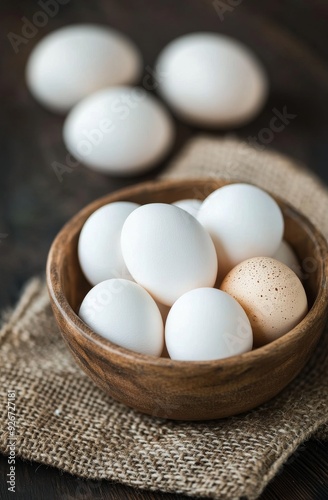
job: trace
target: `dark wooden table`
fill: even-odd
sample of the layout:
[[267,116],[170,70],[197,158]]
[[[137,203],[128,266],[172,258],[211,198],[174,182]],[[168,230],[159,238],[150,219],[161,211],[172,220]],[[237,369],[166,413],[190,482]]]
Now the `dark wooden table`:
[[[220,18],[212,1],[190,0],[93,0],[68,0],[66,5],[58,5],[58,13],[51,18],[32,36],[19,44],[15,53],[8,36],[9,32],[22,36],[24,17],[31,21],[41,8],[36,1],[2,0],[0,24],[2,36],[1,50],[0,189],[0,307],[12,304],[17,298],[19,289],[30,276],[44,271],[47,252],[52,239],[66,220],[87,203],[97,197],[121,187],[134,183],[136,179],[115,179],[96,174],[82,166],[64,175],[62,182],[58,180],[52,167],[54,161],[65,162],[66,153],[61,137],[63,118],[49,113],[41,108],[28,93],[24,81],[24,68],[28,55],[37,41],[48,32],[72,22],[96,22],[105,23],[128,33],[138,44],[144,55],[144,68],[152,67],[159,50],[173,38],[188,32],[209,30],[229,34],[247,43],[263,61],[270,77],[271,87],[270,97],[262,113],[254,122],[243,128],[227,132],[243,139],[255,135],[270,122],[273,108],[281,109],[286,105],[289,112],[298,115],[281,133],[276,134],[270,146],[304,162],[328,183],[328,45],[327,41],[328,5],[326,1],[306,0],[278,2],[271,0],[224,1],[227,10]],[[143,492],[108,482],[85,481],[45,466],[19,460],[16,470],[17,486],[16,499],[51,499],[128,498],[177,499],[183,496]],[[266,489],[261,499],[300,500],[328,498],[328,445],[313,440],[303,445]],[[177,139],[172,156],[180,150],[188,139],[200,131],[177,122]],[[7,491],[4,479],[7,472],[7,459],[0,456],[0,468],[3,479],[0,484],[0,499],[12,498]],[[159,165],[154,171],[140,179],[153,178],[165,165]]]

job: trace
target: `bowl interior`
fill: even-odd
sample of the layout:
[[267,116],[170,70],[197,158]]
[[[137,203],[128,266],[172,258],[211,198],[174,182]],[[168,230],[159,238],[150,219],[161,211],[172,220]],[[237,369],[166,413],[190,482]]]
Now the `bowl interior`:
[[287,334],[266,345],[240,355],[218,360],[195,362],[179,361],[140,354],[118,346],[96,334],[77,316],[79,307],[90,286],[84,277],[78,262],[77,251],[79,234],[86,219],[102,205],[116,201],[132,201],[142,204],[156,202],[170,203],[180,199],[191,198],[204,199],[215,189],[231,182],[222,180],[193,179],[160,181],[142,184],[122,190],[99,199],[86,207],[66,224],[55,240],[49,253],[47,268],[47,279],[51,302],[58,325],[67,344],[75,359],[94,382],[115,399],[137,410],[150,415],[179,420],[206,420],[226,417],[247,411],[269,400],[281,391],[299,373],[310,357],[323,330],[327,315],[328,290],[327,285],[327,242],[306,218],[286,203],[276,198],[283,212],[285,220],[285,238],[294,248],[303,267],[303,281],[308,298],[310,310],[304,319]]

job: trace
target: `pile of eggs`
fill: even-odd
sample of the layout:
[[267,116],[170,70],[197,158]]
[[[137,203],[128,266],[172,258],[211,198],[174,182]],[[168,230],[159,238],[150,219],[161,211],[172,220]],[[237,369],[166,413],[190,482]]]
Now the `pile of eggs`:
[[[307,314],[307,298],[299,275],[300,267],[292,248],[283,240],[284,222],[279,206],[266,192],[249,184],[233,184],[218,189],[202,202],[198,200],[181,200],[172,204],[156,203],[141,206],[130,202],[116,202],[102,207],[92,214],[83,226],[79,239],[78,254],[81,269],[92,287],[81,304],[79,315],[94,331],[118,345],[143,354],[158,356],[165,352],[175,360],[200,360],[220,359],[245,352],[272,341],[292,329]],[[27,86],[35,98],[50,111],[68,114],[63,125],[63,138],[68,151],[78,160],[97,171],[118,175],[138,174],[146,171],[167,155],[174,142],[175,132],[172,117],[153,91],[165,101],[176,116],[189,124],[209,128],[238,127],[253,119],[263,106],[268,92],[267,76],[260,62],[244,45],[226,36],[210,33],[189,34],[172,41],[160,52],[153,70],[142,78],[142,86],[134,86],[142,77],[142,57],[136,45],[124,35],[108,27],[87,24],[64,27],[46,36],[32,51],[26,69]]]
[[308,310],[307,297],[300,278],[300,268],[297,257],[287,242],[283,240],[284,220],[278,204],[268,193],[250,184],[238,183],[224,186],[211,193],[205,200],[181,200],[172,204],[158,203],[140,205],[130,202],[115,202],[101,207],[88,218],[81,231],[78,246],[78,257],[82,271],[92,287],[82,302],[79,312],[81,319],[100,335],[118,345],[143,354],[161,356],[166,350],[171,359],[189,361],[221,359],[246,352],[275,340],[289,331],[303,319]]
[[[136,45],[124,35],[111,28],[89,24],[78,24],[62,28],[48,35],[36,45],[29,58],[26,70],[27,86],[34,97],[49,110],[61,113],[68,113],[63,128],[63,138],[68,151],[80,162],[98,171],[118,175],[129,175],[143,173],[164,158],[172,147],[175,137],[175,130],[172,117],[154,93],[155,90],[168,105],[176,116],[187,123],[208,128],[238,127],[253,119],[260,111],[266,99],[268,90],[267,76],[261,64],[248,48],[239,42],[226,36],[212,33],[196,33],[185,35],[169,43],[158,56],[154,69],[142,76],[142,57]],[[132,86],[141,81],[141,87]]]

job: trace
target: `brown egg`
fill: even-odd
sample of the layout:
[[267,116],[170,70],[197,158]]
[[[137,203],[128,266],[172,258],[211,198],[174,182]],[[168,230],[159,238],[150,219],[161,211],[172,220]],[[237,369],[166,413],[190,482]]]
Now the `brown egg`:
[[266,344],[282,336],[298,324],[304,317],[308,310],[307,297],[301,281],[294,272],[284,264],[270,257],[256,257],[242,262],[232,269],[224,279],[220,288],[231,295],[241,304],[249,318],[253,331],[255,347]]

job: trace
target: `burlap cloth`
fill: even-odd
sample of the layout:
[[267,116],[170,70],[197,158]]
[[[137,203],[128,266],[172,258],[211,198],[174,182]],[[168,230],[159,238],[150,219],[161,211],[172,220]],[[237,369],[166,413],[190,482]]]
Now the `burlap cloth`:
[[[18,456],[48,464],[85,478],[105,479],[117,481],[140,488],[184,493],[188,495],[233,500],[242,496],[255,499],[301,442],[312,436],[328,437],[327,413],[328,379],[328,335],[326,331],[315,354],[300,376],[274,400],[242,416],[212,422],[192,423],[165,421],[140,414],[114,401],[94,385],[74,362],[59,333],[50,310],[46,289],[42,280],[34,279],[27,286],[15,310],[5,318],[0,337],[1,402],[0,410],[1,434],[1,450],[7,454],[7,390],[15,391],[17,435],[16,452]],[[287,199],[306,214],[328,237],[328,193],[316,178],[288,159],[277,154],[257,151],[244,144],[230,140],[215,140],[204,137],[193,140],[165,173],[165,177],[224,176],[252,181]]]

